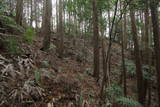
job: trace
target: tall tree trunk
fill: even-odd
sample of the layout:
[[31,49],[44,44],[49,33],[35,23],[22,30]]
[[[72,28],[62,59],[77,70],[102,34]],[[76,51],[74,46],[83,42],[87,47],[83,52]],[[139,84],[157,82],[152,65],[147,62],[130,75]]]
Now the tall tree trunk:
[[42,19],[41,32],[43,33],[45,29],[45,21],[46,9],[46,0],[44,0],[42,1],[43,5],[43,7],[42,14],[43,12]]
[[31,13],[30,16],[30,26],[32,29],[33,19],[33,0],[30,0],[30,4],[31,8],[30,9]]
[[68,22],[69,20],[68,32],[69,36],[71,32],[71,25],[70,27],[71,21],[71,12],[69,12],[68,16],[69,14],[68,18],[69,16]]
[[99,65],[99,30],[98,25],[99,27],[98,22],[98,13],[97,4],[97,0],[94,0],[92,1],[93,5],[93,33],[94,37],[93,35],[94,39],[94,72],[93,76],[97,78],[98,80],[99,78],[99,68],[100,70]]
[[124,52],[125,48],[125,41],[124,43],[126,34],[125,30],[125,27],[122,20],[121,21],[121,40],[122,44],[121,42],[122,46],[121,44],[122,51],[121,49],[122,59],[122,74],[123,74],[122,78],[123,82],[122,80],[124,91],[124,96],[127,96],[127,86],[126,82],[127,84],[126,77],[126,73],[125,60],[125,56]]
[[22,20],[23,16],[22,18],[23,12],[23,0],[17,0],[16,9],[16,23],[20,25],[22,25]]
[[122,62],[123,76],[123,84],[124,92],[124,96],[127,96],[127,85],[126,82],[127,84],[126,77],[126,72],[125,61],[124,48],[125,44],[124,46],[124,35],[122,35]]
[[59,19],[58,12],[59,14],[58,4],[58,0],[56,0],[56,26],[57,24],[56,28],[57,28],[56,30],[58,33],[59,29],[58,31],[59,25]]
[[151,0],[150,6],[151,8],[151,13],[152,19],[153,29],[154,43],[155,52],[156,62],[157,79],[157,83],[158,97],[159,106],[157,107],[160,107],[160,82],[159,84],[160,80],[160,39],[159,26],[158,11],[158,1],[156,4],[156,0]]
[[135,13],[132,7],[130,10],[131,25],[133,38],[134,44],[134,49],[135,59],[136,69],[137,81],[138,95],[138,99],[139,103],[144,104],[144,100],[143,87],[144,83],[143,85],[143,79],[142,66],[140,57],[140,53],[138,41],[137,37],[138,39],[136,24]]
[[[145,25],[144,29],[145,27],[144,34],[145,34],[144,37],[144,42],[143,40],[144,44],[144,62],[146,65],[150,65],[150,59],[149,61],[150,57],[149,42],[149,11],[148,4],[148,0],[146,0],[145,3],[145,10],[144,15],[145,21]],[[144,95],[145,99],[143,100],[146,100],[147,91],[149,87],[147,86],[149,86],[148,81],[147,79],[144,79]],[[149,70],[146,71],[149,72]]]
[[37,1],[38,0],[34,0],[34,9],[35,15],[34,13],[35,19],[35,24],[36,30],[38,27],[38,19],[37,14],[38,16],[38,9],[39,7]]
[[[30,16],[30,11],[29,13],[30,9],[30,1],[28,0],[27,3],[27,9],[26,10],[27,16]],[[27,21],[27,26],[31,25],[30,24],[30,17],[25,18],[27,19],[26,23]]]
[[45,12],[44,23],[45,21],[44,25],[44,29],[42,33],[44,35],[43,46],[42,50],[47,50],[50,46],[51,31],[51,23],[52,9],[52,1],[50,0],[46,0],[45,3],[45,8],[46,6]]
[[[106,47],[105,41],[106,37],[105,39],[104,33],[105,29],[104,30],[103,25],[100,26],[101,38],[102,36],[101,41],[102,47],[101,51],[102,55],[102,60],[103,74],[103,78],[101,91],[101,95],[102,99],[104,95],[103,90],[105,89],[103,89],[107,81],[107,68],[106,64],[107,66],[106,57],[106,50],[105,45]],[[100,16],[102,20],[103,18],[103,14],[101,9],[100,11]]]
[[63,57],[64,43],[63,44],[64,40],[64,36],[63,38],[64,34],[64,30],[63,19],[63,4],[62,0],[59,0],[59,25],[57,26],[59,26],[58,30],[60,30],[58,32],[60,40],[59,45],[58,54],[59,52],[59,57]]

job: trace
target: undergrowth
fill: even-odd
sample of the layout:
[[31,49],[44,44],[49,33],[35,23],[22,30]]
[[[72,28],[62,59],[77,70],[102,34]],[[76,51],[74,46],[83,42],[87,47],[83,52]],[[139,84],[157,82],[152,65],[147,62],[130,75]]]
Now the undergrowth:
[[27,29],[24,34],[23,36],[26,41],[30,44],[32,44],[33,41],[36,34],[34,30],[32,29]]
[[111,86],[106,88],[105,93],[107,97],[106,101],[107,100],[109,100],[105,102],[108,102],[102,106],[104,107],[111,107],[115,105],[115,104],[121,107],[143,107],[139,102],[131,98],[125,97],[123,95],[123,89],[119,86],[116,84],[112,84]]
[[11,38],[11,37],[7,39],[7,50],[8,52],[13,54],[20,53],[20,50],[18,48],[18,42],[15,38]]

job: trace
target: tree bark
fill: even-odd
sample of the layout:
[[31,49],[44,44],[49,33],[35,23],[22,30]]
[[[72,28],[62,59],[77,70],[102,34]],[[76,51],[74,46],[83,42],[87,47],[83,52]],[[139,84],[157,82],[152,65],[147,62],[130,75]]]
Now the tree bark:
[[23,16],[22,18],[23,12],[23,0],[17,0],[16,9],[16,22],[18,25],[22,25],[22,20]]
[[30,9],[31,13],[30,16],[30,26],[32,29],[33,19],[33,0],[30,0],[30,4],[31,8]]
[[160,82],[159,84],[160,80],[160,39],[159,26],[158,11],[158,1],[156,4],[156,0],[151,0],[150,5],[151,10],[152,22],[153,26],[152,24],[153,28],[154,45],[155,50],[156,64],[157,78],[157,83],[158,97],[159,106],[157,107],[160,107]]
[[131,25],[133,38],[134,44],[134,49],[135,59],[136,69],[137,81],[138,95],[138,99],[139,103],[144,104],[144,100],[143,87],[143,79],[142,66],[141,62],[140,53],[138,41],[137,36],[138,36],[137,33],[136,22],[135,15],[135,11],[134,13],[133,8],[131,8],[130,11]]
[[123,82],[124,94],[124,96],[127,96],[127,86],[126,82],[127,84],[126,78],[127,80],[126,76],[126,72],[125,61],[125,56],[124,52],[125,48],[125,35],[126,37],[125,27],[122,25],[124,25],[122,21],[121,26],[121,38],[122,36],[121,40],[122,44],[121,42],[122,46],[121,44],[122,51],[121,49],[122,59],[122,68],[123,72],[122,70],[123,77],[122,75],[123,79],[122,78]]
[[97,4],[97,0],[94,0],[92,1],[93,5],[92,3],[93,7],[93,30],[94,44],[94,72],[93,76],[98,79],[99,79],[99,68],[100,70],[99,65],[99,34],[98,19],[98,15]]
[[58,48],[59,47],[58,51],[59,55],[59,57],[63,58],[61,57],[63,57],[64,43],[63,44],[64,40],[64,36],[63,38],[64,34],[64,30],[63,19],[63,4],[62,0],[59,0],[59,25],[57,26],[59,26],[58,30],[60,30],[58,32],[60,40],[59,44]]
[[52,9],[52,1],[50,0],[46,0],[45,3],[45,9],[46,7],[45,12],[44,23],[45,21],[44,25],[44,29],[42,33],[44,35],[43,46],[42,50],[47,50],[50,46],[51,32],[51,23]]
[[34,0],[34,9],[35,15],[34,13],[35,19],[35,27],[37,31],[38,25],[38,16],[37,18],[38,14],[38,9],[39,7],[37,1],[38,0]]

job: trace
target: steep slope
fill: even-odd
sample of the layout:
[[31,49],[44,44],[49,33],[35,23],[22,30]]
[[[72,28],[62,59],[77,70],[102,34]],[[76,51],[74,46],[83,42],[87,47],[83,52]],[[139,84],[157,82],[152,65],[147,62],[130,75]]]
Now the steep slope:
[[[42,43],[42,37],[37,36],[34,41],[31,45],[26,42],[19,34],[18,38],[18,42],[20,50],[23,50],[23,53],[17,54],[7,54],[1,51],[0,62],[0,68],[2,72],[0,74],[1,79],[0,82],[0,92],[2,96],[0,98],[0,106],[25,107],[33,106],[36,107],[52,107],[53,105],[57,107],[71,107],[77,105],[86,105],[93,107],[97,107],[99,102],[100,82],[97,83],[95,79],[92,76],[92,64],[93,54],[92,47],[89,41],[85,41],[81,39],[74,40],[67,38],[65,40],[65,51],[63,60],[58,57],[56,50],[56,44],[58,41],[53,33],[52,43],[50,49],[45,52],[40,50]],[[120,47],[118,44],[114,43],[113,47],[111,63],[113,71],[121,62],[121,56]],[[74,43],[76,40],[76,46]],[[113,77],[115,78],[115,74]]]

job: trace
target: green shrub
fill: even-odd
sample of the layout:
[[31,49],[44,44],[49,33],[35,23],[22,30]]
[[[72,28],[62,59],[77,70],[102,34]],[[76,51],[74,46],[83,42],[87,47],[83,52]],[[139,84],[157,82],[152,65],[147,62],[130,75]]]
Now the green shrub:
[[83,104],[84,99],[83,94],[81,91],[79,101],[79,106],[81,107]]
[[48,61],[44,61],[42,62],[43,66],[47,67],[51,66],[50,65]]
[[7,51],[9,51],[9,52],[14,54],[19,52],[18,47],[18,43],[16,39],[14,38],[9,38],[7,41]]
[[3,15],[5,11],[6,12],[8,9],[7,10],[7,5],[5,0],[0,0],[0,16],[2,13]]
[[14,23],[15,21],[16,20],[8,16],[2,15],[0,15],[1,18],[0,18],[3,22],[1,23],[6,24]]
[[6,26],[12,29],[16,30],[20,32],[24,32],[24,28],[23,27],[16,24],[7,24]]
[[55,45],[51,43],[49,49],[56,49],[56,45]]
[[[152,66],[146,65],[142,65],[142,70],[144,78],[148,80],[154,80],[155,78],[152,74],[147,71],[152,71],[156,69]],[[126,61],[125,65],[126,63],[127,72],[129,76],[135,76],[136,74],[136,67],[135,63],[131,60],[126,60]]]
[[110,99],[114,99],[123,95],[123,89],[119,86],[115,84],[111,85],[110,87],[106,88],[105,92],[108,98],[109,97]]
[[3,27],[5,27],[7,31],[7,28],[10,32],[10,30],[14,30],[15,32],[15,30],[20,32],[24,32],[24,28],[21,26],[16,24],[15,19],[11,17],[3,15],[0,15],[0,19],[3,25]]
[[24,38],[30,45],[33,41],[35,36],[35,31],[32,29],[27,29],[24,34]]
[[88,75],[89,75],[93,74],[93,70],[90,68],[86,68],[85,70],[85,74]]
[[40,82],[41,78],[41,71],[37,70],[32,71],[34,72],[35,78],[35,82],[38,84],[42,83]]
[[122,97],[120,97],[116,99],[116,103],[117,103],[122,106],[125,107],[143,107],[139,102],[134,100],[130,98]]
[[131,60],[126,60],[125,63],[127,71],[127,72],[129,75],[130,76],[134,76],[136,74],[135,70],[136,72],[136,67],[134,62]]

